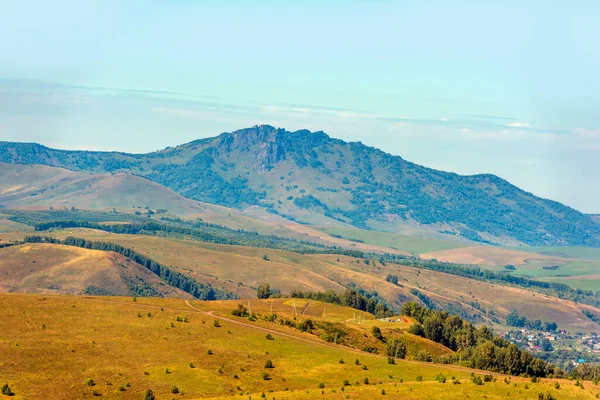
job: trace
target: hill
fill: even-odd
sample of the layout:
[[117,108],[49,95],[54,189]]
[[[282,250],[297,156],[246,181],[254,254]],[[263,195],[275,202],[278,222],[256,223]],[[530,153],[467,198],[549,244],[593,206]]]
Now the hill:
[[[149,388],[159,399],[183,396],[187,398],[262,398],[263,392],[270,399],[301,399],[317,397],[327,399],[357,399],[387,397],[414,400],[427,397],[450,399],[479,398],[500,399],[508,397],[538,399],[538,393],[549,394],[561,399],[592,399],[599,390],[589,382],[584,382],[585,390],[566,379],[546,379],[533,383],[530,379],[493,374],[479,385],[471,381],[472,375],[482,378],[487,372],[454,366],[399,359],[391,365],[386,356],[368,353],[325,342],[313,335],[283,326],[264,325],[212,314],[212,303],[169,299],[148,299],[80,297],[1,294],[0,305],[4,311],[0,332],[2,384],[7,383],[15,394],[15,399],[36,398],[68,399],[79,398],[141,399]],[[236,301],[220,307],[236,308]],[[269,359],[274,368],[265,368]]]
[[65,169],[38,165],[24,165],[0,163],[3,172],[0,178],[0,204],[10,208],[46,208],[51,207],[60,209],[73,207],[87,209],[141,209],[145,212],[145,207],[155,210],[167,210],[179,215],[201,215],[207,213],[206,208],[197,202],[186,198],[152,181],[125,173],[112,173],[94,174],[70,171]]
[[290,132],[265,125],[261,125],[147,154],[53,150],[37,144],[0,142],[0,162],[23,164],[40,164],[98,173],[125,171],[146,177],[192,199],[230,207],[259,206],[273,213],[314,224],[335,226],[351,224],[357,227],[396,230],[407,224],[413,224],[441,233],[470,240],[507,244],[600,246],[600,225],[589,216],[556,202],[539,198],[493,175],[464,176],[426,168],[359,143],[350,143],[331,138],[323,132],[296,131]]
[[[516,287],[511,287],[423,269],[387,262],[383,264],[376,259],[363,259],[347,256],[320,254],[300,254],[282,250],[226,245],[152,236],[115,234],[87,229],[66,229],[49,233],[53,237],[63,239],[70,236],[81,237],[95,241],[115,243],[130,248],[198,281],[236,294],[243,298],[254,298],[259,285],[266,282],[284,293],[289,293],[293,290],[308,291],[321,291],[332,290],[340,292],[353,285],[378,296],[398,308],[406,301],[425,301],[432,307],[444,309],[474,321],[497,325],[503,325],[505,319],[512,310],[528,318],[556,322],[560,328],[573,332],[585,332],[600,331],[600,325],[584,315],[582,310],[589,310],[600,316],[600,309]],[[395,275],[398,279],[397,285],[385,279],[389,275]]]
[[71,294],[130,295],[142,295],[191,298],[188,294],[167,284],[144,267],[116,253],[85,249],[69,246],[39,243],[0,248],[0,292],[9,292]]

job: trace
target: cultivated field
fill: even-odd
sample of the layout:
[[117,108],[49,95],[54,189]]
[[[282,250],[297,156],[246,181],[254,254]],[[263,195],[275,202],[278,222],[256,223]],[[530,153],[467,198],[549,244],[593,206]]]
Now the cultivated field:
[[407,252],[415,255],[432,252],[469,246],[469,244],[458,241],[429,238],[420,237],[387,232],[369,231],[353,228],[339,228],[323,228],[322,231],[330,235],[338,235],[345,239],[350,239],[359,240],[365,243],[389,248]]

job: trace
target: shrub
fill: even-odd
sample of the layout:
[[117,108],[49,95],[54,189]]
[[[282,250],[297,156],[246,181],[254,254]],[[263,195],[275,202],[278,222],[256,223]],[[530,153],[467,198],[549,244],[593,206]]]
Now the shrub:
[[367,385],[369,384],[369,380],[366,376],[363,380],[363,382],[366,386]]
[[344,364],[346,362],[342,359],[340,359],[339,362],[340,364]]
[[101,393],[100,392],[96,390],[92,390],[91,392],[92,396],[97,397],[101,396]]
[[343,382],[343,386],[350,386],[350,382],[348,380],[344,380]]
[[381,395],[386,395],[386,392],[383,388],[381,391]]
[[171,393],[173,394],[177,394],[180,393],[180,392],[177,386],[173,386],[171,389]]
[[266,339],[269,340],[274,340],[274,338],[269,332],[266,336]]
[[10,388],[8,384],[4,384],[1,389],[1,393],[4,395],[9,396],[14,396],[14,394]]
[[397,338],[392,338],[394,339],[388,340],[386,347],[386,355],[397,358],[405,358],[407,350],[405,345],[402,341]]
[[221,326],[218,320],[216,318],[213,322],[213,326],[219,328],[217,327],[221,327]]
[[146,390],[144,400],[156,400],[156,398],[152,390],[151,389],[147,389],[147,392]]
[[274,368],[274,366],[271,360],[270,359],[266,361],[264,368]]
[[383,336],[381,331],[379,327],[375,326],[373,326],[372,329],[372,335],[377,339],[381,341],[383,341]]
[[93,379],[89,378],[87,379],[86,379],[84,383],[86,386],[90,386],[91,387],[96,385],[95,381]]
[[269,380],[271,379],[269,374],[265,372],[264,371],[261,375],[262,379],[265,380]]
[[489,374],[485,374],[487,375],[484,375],[484,382],[492,382],[493,380],[493,376]]
[[395,359],[392,357],[388,357],[388,364],[393,364],[391,365],[395,364]]
[[360,365],[360,363],[359,359],[356,359],[355,362],[356,365]]
[[208,355],[213,355],[214,354],[212,350],[210,349],[208,349],[206,353]]
[[319,383],[319,388],[321,389],[325,388],[325,384],[323,383]]
[[237,309],[231,311],[231,314],[235,316],[244,317],[248,316],[248,309],[241,304],[238,304]]
[[127,390],[126,389],[124,386],[120,386],[119,389],[119,391],[123,392]]
[[191,368],[195,368],[195,366],[191,361],[189,364],[190,369]]
[[424,378],[420,375],[419,374],[416,378],[416,382],[421,382],[423,379]]
[[423,351],[419,351],[414,357],[415,360],[420,361],[430,362],[432,361],[432,357],[430,353],[428,351],[424,350]]
[[172,372],[168,369],[170,368],[166,368],[165,370],[165,374],[169,374]]
[[483,381],[481,377],[479,376],[475,376],[470,380],[476,385],[483,385]]
[[559,382],[555,382],[554,384],[554,388],[556,389],[560,389],[560,385]]
[[436,377],[436,381],[440,383],[445,383],[446,381],[446,379],[444,375],[440,373]]
[[259,286],[257,290],[257,298],[262,299],[266,299],[270,297],[271,295],[270,285],[266,283],[264,283]]
[[298,325],[298,329],[305,332],[309,332],[309,333],[315,328],[314,325],[313,321],[309,319],[303,321]]

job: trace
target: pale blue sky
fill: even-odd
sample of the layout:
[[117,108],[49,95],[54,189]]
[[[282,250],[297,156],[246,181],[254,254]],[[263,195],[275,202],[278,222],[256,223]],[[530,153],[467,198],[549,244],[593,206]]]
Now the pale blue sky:
[[465,174],[492,172],[538,195],[558,200],[586,212],[600,212],[600,23],[600,1],[426,1],[188,1],[146,0],[0,1],[0,140],[33,141],[60,148],[112,149],[144,152],[265,122],[289,129],[323,130],[337,138],[360,141],[424,165]]

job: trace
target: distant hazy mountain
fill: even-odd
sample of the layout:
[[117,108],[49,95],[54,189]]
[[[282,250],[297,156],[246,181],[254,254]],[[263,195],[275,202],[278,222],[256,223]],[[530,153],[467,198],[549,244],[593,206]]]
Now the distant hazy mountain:
[[447,234],[459,235],[474,240],[505,243],[600,246],[600,225],[589,216],[556,202],[539,198],[493,175],[464,176],[426,168],[358,142],[349,143],[331,138],[323,132],[296,131],[291,132],[264,125],[236,131],[147,154],[130,154],[110,152],[67,151],[50,149],[37,144],[0,142],[0,162],[57,166],[72,170],[102,173],[120,171],[141,175],[192,199],[238,208],[258,204],[273,213],[313,223],[336,220],[362,228],[393,229],[403,224],[419,224]]

